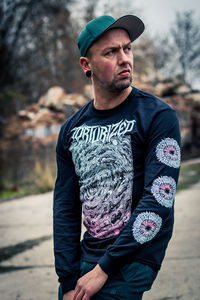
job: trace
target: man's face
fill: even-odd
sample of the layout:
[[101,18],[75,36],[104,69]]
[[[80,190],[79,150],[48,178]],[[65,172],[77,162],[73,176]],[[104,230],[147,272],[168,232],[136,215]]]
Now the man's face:
[[127,88],[131,85],[132,80],[133,62],[133,56],[131,46],[131,42],[128,34],[125,30],[121,29],[111,29],[102,35],[91,47],[89,51],[89,60],[90,62],[94,85],[99,88],[106,89],[113,93],[117,93]]

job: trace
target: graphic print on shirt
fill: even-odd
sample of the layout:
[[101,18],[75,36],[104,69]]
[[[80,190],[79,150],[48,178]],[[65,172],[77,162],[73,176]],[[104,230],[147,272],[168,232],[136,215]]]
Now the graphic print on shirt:
[[151,188],[151,191],[155,198],[158,202],[159,203],[164,206],[170,208],[173,206],[176,190],[176,184],[175,180],[171,177],[167,176],[161,176],[155,179]]
[[89,234],[96,238],[107,238],[119,234],[120,230],[125,226],[129,219],[131,214],[132,193],[133,179],[133,162],[131,144],[131,139],[130,135],[125,135],[133,130],[135,121],[129,121],[125,120],[115,124],[104,126],[91,126],[83,125],[73,129],[72,141],[70,149],[75,167],[76,174],[79,176],[80,194],[80,199],[83,205],[84,223]]
[[156,155],[158,159],[161,163],[163,163],[168,166],[175,168],[179,168],[180,166],[181,155],[180,148],[176,140],[172,138],[166,138],[162,140],[161,141],[157,146],[156,149]]
[[155,212],[151,212],[145,211],[147,212],[140,213],[137,217],[133,225],[133,235],[137,242],[141,244],[145,243],[153,239],[159,231],[161,227],[162,223],[162,219],[159,215],[154,213]]

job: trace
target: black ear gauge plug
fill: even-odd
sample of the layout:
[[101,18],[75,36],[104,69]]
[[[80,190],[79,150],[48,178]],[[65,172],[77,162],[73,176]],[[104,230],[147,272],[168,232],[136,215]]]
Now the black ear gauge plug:
[[87,70],[85,74],[86,76],[86,77],[90,78],[91,76],[91,71],[89,69],[88,72]]

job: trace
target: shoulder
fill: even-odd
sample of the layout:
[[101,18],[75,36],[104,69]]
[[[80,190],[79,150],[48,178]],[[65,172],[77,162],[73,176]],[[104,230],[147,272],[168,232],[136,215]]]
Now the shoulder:
[[171,106],[163,100],[156,96],[144,91],[138,89],[137,91],[138,103],[140,103],[143,111],[146,116],[153,121],[156,120],[161,120],[165,125],[166,127],[166,122],[170,122],[175,123],[173,122],[178,122],[178,118],[176,110]]
[[132,107],[135,107],[135,115],[137,116],[139,125],[147,135],[149,131],[152,127],[155,131],[160,131],[167,126],[175,126],[175,123],[178,129],[178,117],[176,111],[169,105],[163,100],[145,91],[133,88],[134,97],[132,103]]
[[170,110],[174,111],[174,109],[168,104],[163,100],[156,96],[148,92],[139,89],[133,88],[135,89],[136,97],[136,98],[140,104],[144,106],[147,110],[153,110],[154,112],[158,112],[164,110]]
[[70,130],[74,128],[79,121],[81,119],[87,114],[89,109],[92,104],[92,99],[91,101],[83,106],[75,113],[65,121],[65,122],[62,126],[63,130]]
[[65,121],[63,125],[61,127],[59,135],[59,140],[61,140],[65,143],[71,132],[74,127],[76,127],[80,120],[84,118],[84,117],[87,113],[89,109],[92,104],[92,99],[90,102],[86,104],[82,107],[75,113]]

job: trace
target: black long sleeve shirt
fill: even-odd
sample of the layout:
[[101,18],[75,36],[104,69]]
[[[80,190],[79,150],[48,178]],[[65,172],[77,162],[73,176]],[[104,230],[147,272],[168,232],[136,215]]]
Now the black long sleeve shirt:
[[[132,87],[132,91],[125,101],[113,109],[105,110],[96,110],[92,100],[64,123],[60,132],[57,145],[57,162],[58,168],[54,196],[54,237],[55,267],[64,292],[74,288],[79,277],[79,265],[80,259],[94,263],[98,263],[106,273],[110,274],[124,263],[136,261],[149,265],[154,268],[159,269],[163,260],[167,246],[172,234],[174,218],[174,201],[180,165],[180,133],[176,112],[167,104],[158,98],[150,94]],[[82,211],[86,230],[83,239],[80,243]]]

